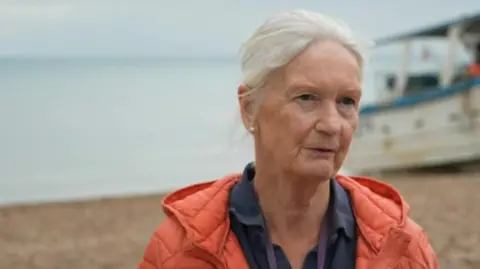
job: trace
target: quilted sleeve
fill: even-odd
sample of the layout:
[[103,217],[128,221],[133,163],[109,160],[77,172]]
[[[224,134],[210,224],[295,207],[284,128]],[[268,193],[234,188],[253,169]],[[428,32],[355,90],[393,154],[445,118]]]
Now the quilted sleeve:
[[427,237],[425,233],[421,230],[418,241],[418,247],[419,257],[422,261],[426,268],[427,269],[438,269],[439,267],[437,255],[429,242]]
[[437,256],[432,246],[427,237],[427,235],[421,226],[420,226],[411,219],[408,219],[405,228],[406,232],[412,235],[412,241],[408,249],[408,257],[410,261],[414,267],[407,267],[405,268],[432,269],[439,269],[439,265]]
[[155,234],[150,240],[149,244],[147,246],[142,260],[139,265],[138,269],[161,269],[162,267],[160,262],[157,257],[158,247],[157,248],[158,240]]
[[173,219],[167,218],[157,229],[150,240],[145,250],[143,258],[138,267],[138,269],[166,269],[165,264],[181,250],[181,247],[185,238],[184,230]]

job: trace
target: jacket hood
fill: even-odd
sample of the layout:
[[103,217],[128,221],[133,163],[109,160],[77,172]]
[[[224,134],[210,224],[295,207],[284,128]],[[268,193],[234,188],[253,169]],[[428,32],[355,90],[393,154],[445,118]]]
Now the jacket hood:
[[[352,176],[345,176],[339,175],[337,178],[338,182],[350,193],[354,212],[359,230],[367,240],[374,252],[377,252],[381,247],[386,237],[402,230],[409,220],[409,206],[394,187],[386,183],[368,177]],[[393,235],[394,237],[399,235]]]

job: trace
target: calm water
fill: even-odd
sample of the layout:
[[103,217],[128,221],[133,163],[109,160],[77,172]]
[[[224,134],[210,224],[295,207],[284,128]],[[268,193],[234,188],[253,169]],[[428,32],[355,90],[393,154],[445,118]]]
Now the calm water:
[[[41,60],[37,59],[13,60],[0,60],[0,203],[8,203],[85,198],[91,196],[157,192],[215,178],[234,171],[241,171],[243,167],[252,157],[251,144],[240,124],[237,109],[236,88],[241,79],[239,67],[235,60],[85,60]],[[372,82],[372,72],[367,71],[364,100],[373,100]]]

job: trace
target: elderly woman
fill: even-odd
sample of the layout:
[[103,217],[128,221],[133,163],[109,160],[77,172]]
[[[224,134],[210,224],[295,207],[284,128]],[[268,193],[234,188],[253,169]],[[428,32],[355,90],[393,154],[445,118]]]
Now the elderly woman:
[[164,199],[163,206],[167,218],[156,231],[147,248],[139,269],[221,268],[226,269],[257,268],[261,269],[302,268],[364,269],[405,268],[417,269],[438,268],[437,259],[422,229],[408,217],[408,206],[396,190],[384,183],[361,177],[348,177],[337,174],[347,153],[358,122],[359,103],[362,93],[362,68],[363,60],[359,45],[348,28],[323,15],[302,11],[277,14],[260,27],[245,44],[242,61],[244,83],[238,89],[238,97],[243,123],[254,139],[255,162],[247,165],[243,173],[231,175],[211,182],[198,184],[173,192]]

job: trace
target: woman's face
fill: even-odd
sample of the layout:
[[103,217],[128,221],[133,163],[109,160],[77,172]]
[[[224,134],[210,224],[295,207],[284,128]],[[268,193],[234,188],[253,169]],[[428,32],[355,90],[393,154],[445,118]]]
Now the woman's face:
[[[332,41],[320,41],[313,44],[295,58],[287,65],[273,74],[264,89],[255,118],[252,118],[249,101],[244,98],[240,98],[244,123],[255,128],[254,134],[257,165],[263,165],[276,168],[288,173],[303,177],[325,178],[334,176],[342,165],[347,153],[358,122],[358,106],[361,95],[361,74],[362,70],[358,60],[354,54],[339,43]],[[238,92],[242,92],[241,86]]]

